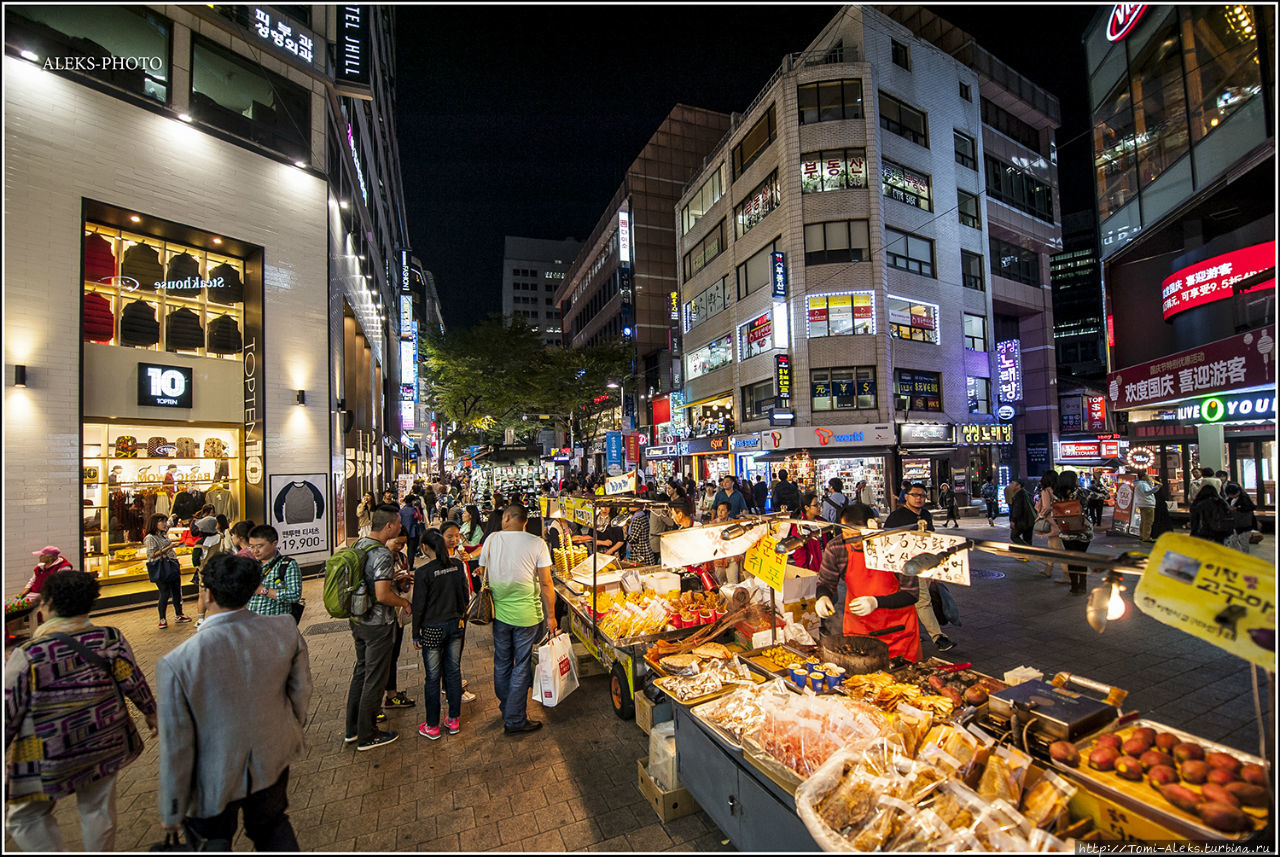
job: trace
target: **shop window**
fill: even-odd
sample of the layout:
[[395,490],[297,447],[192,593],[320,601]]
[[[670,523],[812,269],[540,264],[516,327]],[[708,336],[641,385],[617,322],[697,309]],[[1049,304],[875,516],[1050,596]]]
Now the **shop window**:
[[970,377],[965,385],[969,392],[969,413],[991,413],[991,380],[986,377]]
[[724,194],[724,178],[725,164],[721,162],[681,211],[682,235],[687,234],[690,230],[715,204]]
[[724,220],[722,219],[688,252],[684,255],[683,262],[685,279],[688,280],[725,249],[724,230]]
[[[1132,199],[1137,191],[1134,115],[1127,76],[1112,91],[1093,111],[1094,160],[1100,221],[1104,221]],[[988,188],[992,182],[988,176]]]
[[978,291],[985,291],[985,280],[983,270],[983,260],[982,255],[961,250],[961,262],[962,282],[964,287]]
[[867,176],[865,148],[852,148],[819,151],[804,154],[801,165],[802,193],[807,194],[835,190],[861,188],[867,188]]
[[[120,6],[101,4],[76,5],[68,4],[32,5],[6,4],[6,44],[35,53],[42,64],[52,57],[69,70],[53,69],[56,73],[81,74],[109,84],[122,90],[165,104],[169,102],[171,23],[145,7]],[[93,68],[88,62],[74,63],[77,58],[93,58]]]
[[1036,152],[1040,152],[1040,134],[1035,128],[986,98],[980,98],[980,105],[982,122],[1024,146]]
[[736,233],[738,237],[744,235],[781,204],[780,188],[776,169],[740,203],[735,208]]
[[800,124],[812,124],[824,121],[856,119],[863,119],[863,105],[862,84],[860,79],[842,79],[801,85],[797,87],[797,99]]
[[932,210],[930,199],[930,177],[886,159],[882,161],[881,172],[881,183],[882,195],[928,211]]
[[738,178],[763,152],[777,135],[775,106],[771,104],[764,114],[732,150],[732,156],[734,179]]
[[894,64],[908,70],[911,68],[910,63],[908,46],[897,41],[891,39],[891,59]]
[[929,277],[935,277],[933,257],[933,241],[929,239],[886,227],[884,231],[885,235],[885,252],[887,264],[892,267]]
[[91,342],[241,360],[244,325],[244,285],[245,269],[243,260],[87,221],[83,238],[83,339]]
[[1199,141],[1262,91],[1260,66],[1258,60],[1256,6],[1234,5],[1196,7],[1180,11],[1183,17],[1193,12],[1193,19],[1182,23],[1182,49],[1187,67],[1186,86],[1193,141]]
[[938,328],[938,306],[932,304],[890,296],[886,299],[890,335],[896,338],[935,344],[939,344],[940,340]]
[[308,90],[213,42],[192,34],[191,113],[197,120],[296,159],[310,160],[311,100]]
[[744,419],[761,418],[767,416],[769,408],[775,404],[774,381],[770,379],[741,388],[741,394]]
[[807,338],[843,335],[874,335],[876,331],[874,307],[874,292],[852,292],[846,293],[808,296],[807,301]]
[[772,285],[773,272],[772,263],[772,254],[779,249],[779,239],[775,239],[751,257],[744,263],[736,266],[738,299],[741,299],[758,290]]
[[733,302],[733,293],[725,276],[715,283],[702,291],[692,300],[684,304],[683,311],[684,333],[688,332],[725,309]]
[[733,350],[731,335],[727,335],[690,352],[686,356],[686,380],[692,380],[731,363]]
[[876,409],[876,366],[871,366],[841,368],[817,369],[811,371],[811,406],[813,411],[850,410]]
[[926,114],[882,92],[879,96],[880,124],[882,128],[928,148],[927,123]]
[[746,360],[752,357],[769,352],[774,348],[774,317],[773,312],[769,311],[739,326],[737,330],[739,354],[739,360]]
[[1186,103],[1180,46],[1175,30],[1172,25],[1165,33],[1153,37],[1141,54],[1131,62],[1131,76],[1134,105],[1134,126],[1140,186],[1145,187],[1162,173],[1189,149]]
[[1052,190],[1049,186],[1031,177],[1020,168],[1000,161],[987,154],[984,158],[986,188],[988,196],[1044,221],[1054,223]]
[[995,267],[995,274],[1027,285],[1036,286],[1040,285],[1040,258],[1037,252],[1008,243],[991,235],[989,241],[991,258]]
[[895,373],[898,394],[909,398],[909,411],[942,411],[940,373],[901,369]]
[[972,170],[977,171],[977,147],[976,142],[973,138],[958,131],[954,131],[954,148],[955,162]]
[[731,393],[724,396],[689,407],[687,420],[690,436],[704,437],[735,432],[735,423],[732,412],[733,400]]
[[958,199],[957,208],[959,222],[963,225],[976,229],[981,229],[979,198],[975,195],[962,190],[957,190]]
[[970,350],[982,352],[987,351],[986,316],[964,313],[964,326],[965,348]]
[[806,265],[870,261],[869,225],[867,220],[850,220],[846,221],[834,221],[806,224],[804,228],[805,260]]

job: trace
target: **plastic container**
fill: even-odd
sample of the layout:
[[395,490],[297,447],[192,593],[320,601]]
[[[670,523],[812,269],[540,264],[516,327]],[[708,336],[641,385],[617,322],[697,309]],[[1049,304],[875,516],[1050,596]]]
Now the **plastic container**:
[[666,792],[678,788],[676,741],[674,735],[675,725],[674,719],[653,725],[650,732],[648,771],[653,780]]
[[650,589],[660,594],[665,594],[669,592],[680,592],[680,575],[672,572],[653,572],[643,576],[642,580],[646,589]]
[[1003,676],[1004,683],[1011,687],[1032,680],[1042,681],[1044,677],[1043,672],[1027,666],[1020,666],[1012,670],[1006,671]]

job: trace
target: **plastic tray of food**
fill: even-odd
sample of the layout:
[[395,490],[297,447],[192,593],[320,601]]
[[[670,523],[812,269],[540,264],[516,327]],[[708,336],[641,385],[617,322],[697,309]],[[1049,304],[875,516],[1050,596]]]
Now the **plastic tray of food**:
[[804,780],[800,775],[776,759],[751,737],[747,735],[742,742],[744,756],[751,764],[786,792],[794,798],[797,789]]
[[[701,666],[715,659],[730,659],[735,656],[746,657],[737,645],[724,645],[716,643],[706,643],[687,653],[696,656]],[[661,657],[655,657],[651,646],[644,654],[644,660],[658,675],[663,676],[679,674],[664,667],[661,662],[665,656]],[[720,650],[720,654],[696,654],[699,649],[714,649]]]
[[[1268,797],[1272,787],[1266,763],[1260,758],[1151,720],[1139,719],[1092,735],[1074,744],[1079,757],[1077,765],[1056,759],[1051,760],[1054,767],[1084,784],[1087,788],[1148,817],[1154,816],[1163,826],[1190,839],[1207,840],[1246,840],[1266,826]],[[1140,778],[1135,780],[1125,779],[1113,770],[1101,771],[1090,766],[1090,755],[1106,735],[1117,735],[1123,742],[1135,737],[1140,728],[1153,729],[1157,736],[1167,733],[1177,738],[1178,742],[1198,745],[1206,758],[1218,753],[1234,758],[1241,766],[1259,766],[1263,772],[1258,794],[1263,807],[1241,806],[1241,810],[1251,822],[1251,829],[1232,831],[1213,827],[1195,813],[1176,806],[1150,783],[1150,770],[1144,769]],[[1186,779],[1185,761],[1204,761],[1193,758],[1178,760],[1175,745],[1166,750],[1152,744],[1151,749],[1164,753],[1173,759],[1174,785],[1181,787],[1197,800],[1203,800],[1206,783]],[[1192,779],[1199,779],[1217,767],[1206,763]],[[1226,768],[1234,767],[1222,759],[1210,759],[1223,762]],[[1237,768],[1234,782],[1242,781]],[[1250,770],[1250,774],[1258,778],[1258,772]],[[1125,755],[1121,748],[1117,756]]]

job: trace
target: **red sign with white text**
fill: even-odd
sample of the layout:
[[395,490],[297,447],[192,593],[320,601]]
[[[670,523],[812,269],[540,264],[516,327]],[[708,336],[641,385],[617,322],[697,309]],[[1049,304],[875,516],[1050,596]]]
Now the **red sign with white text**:
[[1097,459],[1100,453],[1099,443],[1091,441],[1079,442],[1062,441],[1059,445],[1059,458],[1064,459]]
[[1086,423],[1085,430],[1090,431],[1100,431],[1106,429],[1106,401],[1104,396],[1085,396]]
[[[1164,320],[1190,308],[1232,297],[1234,284],[1276,265],[1276,241],[1270,241],[1210,258],[1176,272],[1162,282],[1162,299]],[[1246,293],[1275,287],[1273,278],[1247,289]]]
[[1259,386],[1274,386],[1276,379],[1274,368],[1274,329],[1269,326],[1164,357],[1158,360],[1123,368],[1108,375],[1108,397],[1114,410],[1125,410],[1141,406]]
[[1125,38],[1135,27],[1147,8],[1149,4],[1115,4],[1108,18],[1106,33],[1106,38],[1111,42],[1118,42]]

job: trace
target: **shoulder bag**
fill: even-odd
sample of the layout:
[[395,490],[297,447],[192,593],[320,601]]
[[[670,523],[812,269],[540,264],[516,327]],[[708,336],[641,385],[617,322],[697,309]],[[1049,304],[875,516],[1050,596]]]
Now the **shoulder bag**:
[[494,616],[494,608],[492,592],[488,580],[488,572],[486,568],[479,590],[472,595],[468,604],[466,615],[467,621],[473,624],[482,625],[492,623]]
[[129,712],[124,693],[117,680],[111,664],[102,656],[94,652],[66,633],[56,632],[47,635],[51,638],[61,641],[74,651],[91,666],[103,671],[110,681],[124,715],[126,738],[127,754],[131,755],[142,752],[144,742]]
[[178,560],[172,556],[164,556],[155,560],[147,561],[148,578],[152,583],[159,584],[172,582],[180,577],[180,568]]
[[[276,575],[278,586],[267,588],[272,588],[279,589],[283,587],[285,581],[281,569],[285,561],[290,558],[282,554],[277,554],[271,569]],[[289,604],[290,612],[295,621],[295,624],[300,624],[300,620],[304,612],[306,604],[305,599],[300,597],[298,601]]]

